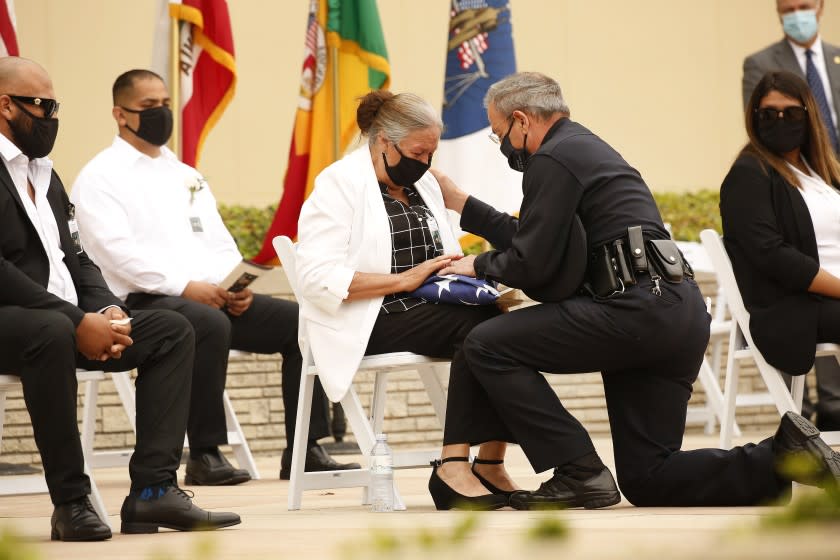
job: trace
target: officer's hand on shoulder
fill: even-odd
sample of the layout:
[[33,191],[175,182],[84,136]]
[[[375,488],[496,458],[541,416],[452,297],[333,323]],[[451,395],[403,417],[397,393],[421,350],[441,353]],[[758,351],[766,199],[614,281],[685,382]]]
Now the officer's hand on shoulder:
[[469,195],[458,187],[449,177],[439,170],[432,168],[430,171],[437,181],[440,186],[444,201],[445,207],[458,213],[462,213],[464,206]]

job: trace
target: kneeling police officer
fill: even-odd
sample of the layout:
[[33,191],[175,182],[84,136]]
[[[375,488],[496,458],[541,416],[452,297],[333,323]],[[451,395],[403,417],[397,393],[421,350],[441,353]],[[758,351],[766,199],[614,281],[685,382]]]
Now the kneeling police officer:
[[491,86],[485,99],[493,135],[512,168],[523,173],[523,201],[518,219],[497,211],[459,189],[444,175],[436,171],[447,207],[461,214],[461,227],[490,241],[496,249],[460,260],[441,272],[474,275],[518,288],[542,304],[503,314],[478,325],[463,343],[467,367],[458,370],[459,379],[451,379],[444,443],[518,442],[537,473],[553,468],[553,476],[534,492],[514,492],[509,503],[519,509],[551,507],[604,507],[620,501],[614,478],[601,461],[585,428],[565,408],[540,371],[558,374],[601,371],[611,428],[618,482],[626,499],[639,506],[729,506],[761,504],[784,494],[791,481],[777,473],[776,464],[783,454],[808,454],[819,466],[818,479],[835,484],[840,476],[840,456],[825,445],[810,422],[793,413],[786,414],[775,437],[729,450],[711,449],[681,451],[688,401],[708,343],[710,318],[691,271],[667,233],[651,193],[639,173],[602,139],[572,120],[558,83],[539,73],[517,73]]

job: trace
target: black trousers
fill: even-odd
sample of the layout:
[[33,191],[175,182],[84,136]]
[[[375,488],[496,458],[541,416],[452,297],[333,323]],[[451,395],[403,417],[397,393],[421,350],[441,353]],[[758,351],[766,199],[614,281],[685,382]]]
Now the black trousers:
[[[302,360],[297,340],[298,304],[255,293],[251,306],[241,316],[233,316],[226,312],[182,297],[135,293],[126,298],[129,307],[141,309],[168,309],[182,314],[192,325],[195,331],[195,362],[187,428],[190,444],[194,448],[211,447],[227,443],[227,433],[223,401],[227,372],[229,349],[265,354],[282,353],[281,377],[287,442],[293,442],[298,400]],[[310,425],[310,440],[329,435],[328,402],[319,383],[314,393]]]
[[519,443],[536,472],[567,464],[595,450],[587,431],[564,407],[540,371],[553,373],[602,372],[612,435],[618,481],[624,496],[637,506],[712,506],[757,504],[778,497],[788,486],[774,475],[771,439],[726,451],[717,449],[681,451],[688,402],[709,337],[709,318],[697,286],[691,279],[677,285],[663,284],[661,297],[651,294],[651,280],[646,276],[622,295],[598,302],[586,296],[574,297],[559,303],[538,305],[498,316],[476,327],[465,340],[462,354],[452,361],[444,444],[479,443],[497,439]]
[[187,420],[188,402],[185,396],[190,392],[194,342],[193,328],[182,316],[168,311],[137,311],[132,322],[133,345],[126,349],[120,360],[90,361],[77,353],[74,326],[68,317],[58,312],[9,306],[0,307],[0,371],[17,374],[21,378],[25,402],[31,418],[36,444],[40,453],[52,502],[59,505],[90,494],[90,481],[83,471],[83,458],[77,423],[77,381],[75,371],[77,367],[115,371],[137,368],[139,373],[136,383],[136,443],[129,467],[132,490],[176,480]]
[[370,355],[384,353],[405,351],[436,358],[452,358],[460,355],[463,342],[471,330],[480,323],[500,314],[500,310],[494,305],[473,306],[448,304],[423,304],[403,312],[379,315],[369,339],[365,354]]

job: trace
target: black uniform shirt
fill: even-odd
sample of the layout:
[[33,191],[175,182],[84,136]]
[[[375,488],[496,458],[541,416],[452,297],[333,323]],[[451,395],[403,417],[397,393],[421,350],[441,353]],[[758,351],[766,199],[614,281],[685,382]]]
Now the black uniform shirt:
[[475,268],[477,276],[499,281],[509,286],[525,289],[538,289],[556,282],[567,266],[585,267],[586,262],[566,263],[568,243],[577,212],[586,233],[587,253],[599,246],[625,235],[628,227],[641,225],[647,238],[667,239],[668,235],[650,191],[638,172],[632,167],[610,146],[583,126],[563,117],[549,129],[539,149],[528,160],[522,181],[523,197],[519,219],[497,211],[471,196],[468,200],[461,217],[461,228],[487,238],[496,249],[476,257]]

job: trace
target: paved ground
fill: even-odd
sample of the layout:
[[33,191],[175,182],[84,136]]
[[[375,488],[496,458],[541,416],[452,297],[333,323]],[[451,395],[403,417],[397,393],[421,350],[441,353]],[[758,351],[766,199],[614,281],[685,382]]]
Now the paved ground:
[[[22,537],[25,546],[39,559],[133,559],[152,560],[175,559],[202,560],[302,558],[306,559],[445,558],[494,560],[504,558],[555,559],[560,555],[566,558],[647,558],[667,560],[673,558],[787,558],[797,555],[803,559],[840,558],[840,525],[831,528],[784,530],[760,530],[761,519],[774,508],[634,508],[625,501],[608,510],[559,512],[551,514],[508,510],[476,514],[435,511],[426,487],[429,471],[424,469],[397,472],[397,479],[409,511],[375,515],[359,504],[360,490],[350,489],[305,493],[302,511],[290,512],[286,510],[287,484],[276,479],[279,457],[258,460],[264,479],[229,488],[197,488],[196,501],[205,508],[236,511],[244,518],[241,526],[213,533],[190,534],[171,532],[141,536],[116,534],[111,541],[100,543],[50,543],[49,518],[52,508],[46,495],[0,497],[0,528],[10,529]],[[126,469],[100,469],[95,474],[114,525],[119,526],[119,508],[127,488]],[[534,476],[518,448],[508,458],[511,471],[524,487],[535,487],[544,476]],[[541,542],[527,535],[535,526],[554,528],[558,523],[569,528],[568,538]],[[688,438],[686,449],[715,445],[712,438]],[[476,524],[463,541],[455,543],[458,526]],[[604,458],[612,457],[609,440],[595,442]],[[0,560],[25,558],[20,552],[4,556],[6,543],[0,540]]]

